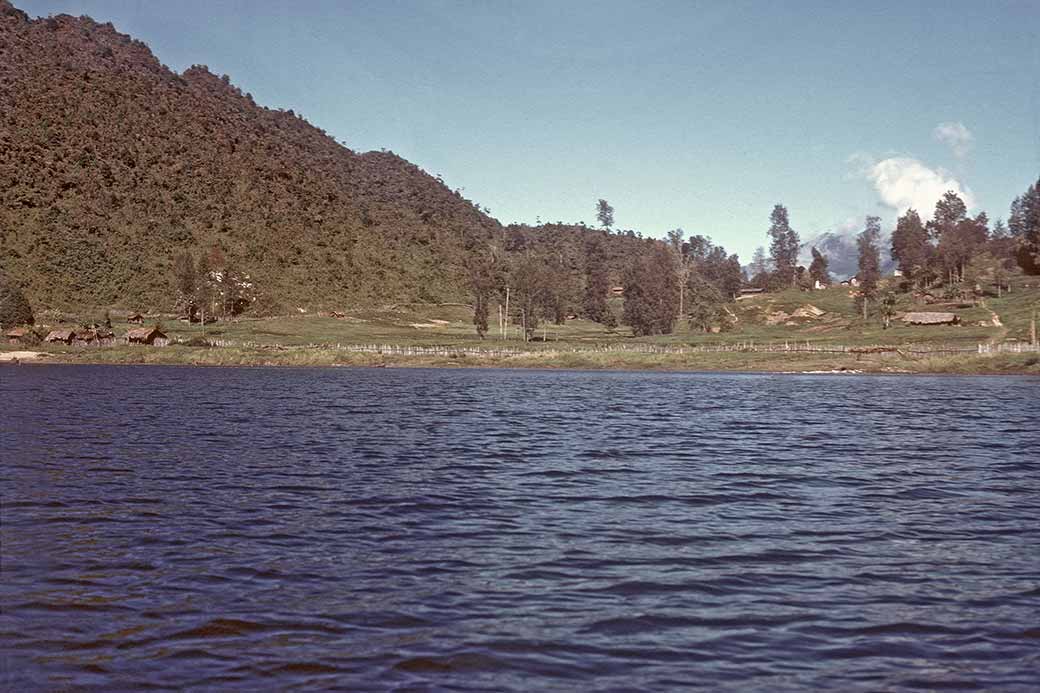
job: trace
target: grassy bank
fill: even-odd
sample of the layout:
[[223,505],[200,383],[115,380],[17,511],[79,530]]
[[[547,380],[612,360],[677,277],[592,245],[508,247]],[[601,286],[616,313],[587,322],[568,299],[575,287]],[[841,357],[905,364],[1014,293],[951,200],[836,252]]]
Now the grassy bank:
[[[487,339],[481,341],[473,330],[470,307],[458,305],[401,305],[343,312],[342,317],[305,314],[267,318],[244,318],[205,326],[191,325],[160,315],[149,316],[148,323],[158,322],[174,343],[164,347],[126,346],[89,347],[4,345],[0,350],[31,349],[47,352],[42,360],[72,363],[118,363],[232,366],[398,366],[767,371],[777,372],[838,371],[937,373],[1040,373],[1037,353],[976,354],[978,345],[1020,344],[1028,340],[1031,312],[1040,306],[1040,279],[1020,280],[1012,294],[977,305],[914,306],[906,295],[901,298],[900,310],[930,309],[954,312],[961,320],[957,326],[912,326],[896,321],[885,330],[876,318],[863,321],[846,286],[808,293],[795,290],[760,295],[731,305],[732,322],[727,330],[710,334],[679,323],[675,334],[637,338],[624,328],[612,331],[589,321],[576,319],[538,329],[535,341],[525,342],[515,329],[503,334],[494,324]],[[65,326],[93,321],[98,316],[48,316],[54,324],[60,318]],[[115,312],[114,327],[117,334],[126,329]],[[865,353],[880,344],[896,351]],[[804,351],[765,351],[767,345]],[[371,353],[357,352],[358,345],[367,345]]]
[[207,366],[283,366],[287,367],[332,366],[387,367],[521,368],[611,370],[819,372],[1032,374],[1040,376],[1040,354],[1005,354],[910,358],[892,354],[869,354],[857,355],[804,353],[712,352],[683,353],[567,352],[549,349],[510,354],[417,355],[361,353],[335,348],[308,347],[258,348],[231,347],[210,348],[173,345],[164,348],[120,347],[55,351],[44,357],[41,362],[121,364],[161,364]]

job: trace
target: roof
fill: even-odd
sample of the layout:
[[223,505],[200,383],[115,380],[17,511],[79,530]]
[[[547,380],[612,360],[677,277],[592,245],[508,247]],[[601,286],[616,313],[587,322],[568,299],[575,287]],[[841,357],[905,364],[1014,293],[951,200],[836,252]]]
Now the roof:
[[152,336],[161,337],[167,336],[157,328],[153,326],[151,327],[142,327],[129,330],[125,336],[129,339],[146,339]]
[[24,327],[16,327],[5,331],[4,336],[13,338],[17,338],[24,337],[32,331],[30,328]]
[[74,334],[74,331],[70,329],[61,329],[59,330],[53,330],[46,336],[45,341],[67,341],[73,338]]
[[959,318],[956,314],[949,312],[913,312],[903,315],[902,321],[913,324],[949,324],[958,322]]

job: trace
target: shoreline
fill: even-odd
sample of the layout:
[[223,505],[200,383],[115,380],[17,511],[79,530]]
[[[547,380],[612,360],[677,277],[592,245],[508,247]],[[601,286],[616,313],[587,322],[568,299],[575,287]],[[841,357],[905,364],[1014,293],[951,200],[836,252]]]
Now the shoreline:
[[441,357],[362,353],[315,349],[301,349],[273,352],[233,349],[166,347],[131,347],[89,351],[0,351],[0,366],[27,365],[97,365],[276,368],[419,368],[561,370],[636,372],[721,372],[784,375],[919,375],[1040,376],[1040,355],[1027,353],[957,356],[914,360],[791,353],[655,354],[541,354],[535,351],[504,357]]

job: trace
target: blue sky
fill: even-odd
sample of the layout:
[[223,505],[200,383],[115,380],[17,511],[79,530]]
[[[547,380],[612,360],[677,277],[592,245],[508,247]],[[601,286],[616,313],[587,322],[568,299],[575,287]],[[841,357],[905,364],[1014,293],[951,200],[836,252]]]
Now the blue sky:
[[264,106],[292,109],[357,151],[387,148],[416,163],[490,210],[500,221],[594,221],[594,201],[603,196],[615,206],[617,225],[657,237],[674,227],[710,236],[748,261],[755,246],[764,244],[771,207],[783,202],[803,239],[827,229],[858,229],[866,214],[880,214],[888,225],[906,206],[928,207],[941,190],[954,187],[992,218],[1006,217],[1009,203],[1040,176],[1040,5],[1034,0],[1015,2],[595,2],[301,1],[14,0],[29,15],[86,14],[146,42],[163,63],[180,72],[196,62],[226,75]]

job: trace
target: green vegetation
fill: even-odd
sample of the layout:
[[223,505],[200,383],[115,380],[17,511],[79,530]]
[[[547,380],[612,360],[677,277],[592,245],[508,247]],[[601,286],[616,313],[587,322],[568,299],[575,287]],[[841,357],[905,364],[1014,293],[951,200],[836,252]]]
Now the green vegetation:
[[[60,359],[202,363],[367,362],[388,356],[351,351],[358,344],[439,347],[439,353],[393,354],[395,362],[603,367],[796,369],[876,361],[877,368],[918,367],[924,354],[1031,340],[1040,247],[1040,180],[1013,203],[1007,223],[990,224],[985,212],[969,217],[964,202],[952,191],[940,199],[929,221],[910,209],[899,219],[890,242],[903,277],[881,277],[881,220],[869,216],[859,242],[859,274],[856,286],[808,290],[830,281],[827,256],[814,247],[810,269],[798,266],[800,243],[785,206],[776,203],[763,229],[771,254],[757,250],[747,276],[736,257],[704,235],[672,230],[665,241],[615,228],[615,208],[601,198],[594,207],[601,229],[563,223],[505,226],[437,178],[389,152],[354,153],[292,112],[267,109],[201,65],[177,75],[161,65],[144,45],[84,16],[32,20],[1,0],[5,103],[10,103],[0,175],[11,182],[0,197],[0,250],[6,276],[0,289],[0,320],[5,326],[33,321],[30,303],[45,326],[88,327],[108,308],[117,316],[144,310],[148,323],[161,322],[174,343],[167,347],[54,347]],[[898,318],[910,310],[954,313],[958,326],[910,326]],[[796,345],[806,353],[754,351],[764,343]],[[863,351],[877,345],[899,348],[897,365],[890,351]],[[772,291],[735,300],[749,286]],[[691,352],[686,348],[711,345],[720,350]]]
[[21,288],[13,279],[0,272],[0,329],[22,325],[33,324],[34,320],[32,309]]

